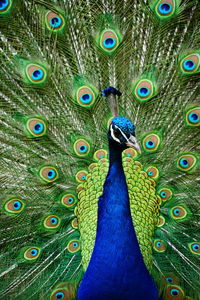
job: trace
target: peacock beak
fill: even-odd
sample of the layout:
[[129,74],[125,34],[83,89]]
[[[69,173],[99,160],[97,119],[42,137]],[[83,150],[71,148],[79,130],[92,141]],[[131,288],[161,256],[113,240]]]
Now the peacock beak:
[[136,138],[134,137],[136,136],[131,135],[126,144],[128,147],[132,147],[133,148],[140,154],[141,154],[141,149],[139,144]]

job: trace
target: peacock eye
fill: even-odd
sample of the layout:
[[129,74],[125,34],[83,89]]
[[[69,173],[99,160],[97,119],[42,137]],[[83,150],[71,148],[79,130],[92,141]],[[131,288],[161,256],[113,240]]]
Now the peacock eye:
[[191,60],[185,60],[183,64],[183,68],[187,71],[191,71],[195,69],[194,68],[196,67],[196,64]]
[[139,96],[143,98],[148,96],[150,93],[150,89],[149,89],[146,87],[143,87],[139,88],[137,92]]
[[189,55],[188,54],[185,58],[184,57],[180,63],[180,70],[181,70],[183,74],[194,74],[199,72],[200,58],[199,54],[198,53],[194,53]]
[[48,29],[55,31],[61,30],[64,27],[65,23],[64,18],[60,15],[54,12],[51,11],[47,13],[46,18],[46,22]]
[[10,2],[9,0],[1,0],[0,3],[0,12],[5,12],[9,6]]
[[199,126],[200,124],[200,107],[194,107],[194,108],[187,111],[186,116],[186,121],[187,125],[192,126]]
[[108,53],[113,51],[117,48],[119,44],[119,40],[117,34],[112,30],[106,30],[108,31],[104,31],[101,37],[100,45],[102,49],[106,51]]
[[47,72],[46,71],[42,66],[35,64],[29,64],[26,69],[26,74],[28,78],[31,83],[38,84],[44,82],[47,76]]
[[178,159],[177,166],[180,170],[184,171],[188,171],[195,167],[197,160],[195,156],[191,154],[187,154],[185,155],[181,155]]
[[179,290],[177,289],[171,289],[171,292],[170,292],[172,296],[178,296],[179,294]]
[[172,5],[171,5],[167,3],[163,3],[159,5],[158,9],[160,13],[164,15],[169,14],[172,10],[173,9]]
[[122,134],[120,130],[118,129],[114,129],[114,134],[116,138],[117,136],[117,138],[121,136],[122,136]]
[[55,296],[56,296],[56,299],[64,299],[65,296],[63,292],[57,292]]

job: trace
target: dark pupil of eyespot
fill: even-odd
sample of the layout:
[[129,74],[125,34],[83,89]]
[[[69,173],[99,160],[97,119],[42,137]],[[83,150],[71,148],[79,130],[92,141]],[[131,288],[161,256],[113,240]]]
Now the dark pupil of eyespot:
[[85,146],[81,146],[80,149],[83,150],[85,149]]
[[37,132],[40,128],[41,127],[40,124],[36,124],[35,127],[35,129]]
[[194,63],[190,60],[189,59],[186,63],[186,64],[189,68],[193,67]]
[[16,202],[14,205],[15,208],[18,208],[19,206],[18,202],[17,204]]
[[147,94],[148,90],[147,88],[141,88],[141,93],[146,94]]
[[161,7],[162,10],[166,11],[166,12],[170,10],[170,5],[168,4],[162,4]]
[[6,5],[6,0],[1,0],[0,3],[0,7],[4,5],[5,3]]
[[57,17],[53,17],[55,18],[52,18],[52,24],[55,24],[59,22],[58,18]]
[[48,174],[50,176],[52,176],[53,172],[51,171],[49,171]]
[[33,72],[34,77],[38,77],[40,75],[40,71],[38,70],[37,70]]
[[171,278],[169,278],[166,280],[170,283],[172,283],[173,282]]
[[187,165],[188,161],[187,163],[187,160],[183,160],[183,164],[186,165]]
[[54,223],[55,223],[55,219],[52,219],[51,222]]
[[87,94],[85,94],[82,96],[83,100],[88,100],[89,99],[89,95]]
[[151,141],[148,142],[149,145],[153,145],[153,142]]
[[172,295],[175,296],[177,296],[178,295],[178,291],[172,291]]
[[56,297],[58,299],[62,299],[63,295],[60,293],[61,294],[57,294]]
[[113,39],[109,38],[108,37],[105,41],[106,45],[112,45],[113,43]]
[[193,120],[197,120],[198,119],[198,115],[193,113],[191,116]]
[[197,250],[199,249],[199,246],[195,246],[194,249]]

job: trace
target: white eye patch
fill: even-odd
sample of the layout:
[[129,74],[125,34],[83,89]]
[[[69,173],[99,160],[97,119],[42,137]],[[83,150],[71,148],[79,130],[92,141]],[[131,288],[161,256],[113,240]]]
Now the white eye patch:
[[[116,136],[115,138],[114,131],[112,123],[110,128],[111,130],[111,135],[113,139],[119,143],[121,143],[121,142]],[[116,125],[114,126],[119,130],[121,134],[127,142],[127,144],[129,140],[120,128]]]

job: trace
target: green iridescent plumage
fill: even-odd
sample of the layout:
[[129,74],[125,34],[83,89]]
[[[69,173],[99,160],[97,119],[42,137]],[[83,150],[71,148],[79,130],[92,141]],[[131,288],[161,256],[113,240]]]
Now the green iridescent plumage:
[[0,136],[1,149],[0,156],[1,184],[0,209],[1,217],[0,299],[34,300],[59,299],[76,300],[77,289],[90,260],[96,237],[98,198],[102,195],[104,182],[108,171],[109,161],[107,134],[112,117],[106,98],[102,97],[102,90],[112,85],[123,94],[118,100],[119,114],[131,120],[136,128],[136,136],[141,146],[141,153],[129,147],[121,154],[129,194],[131,215],[144,261],[164,300],[199,300],[200,287],[199,272],[200,244],[199,227],[199,159],[200,91],[199,86],[200,56],[199,29],[200,1],[159,0],[145,1],[95,0],[87,1],[27,0],[20,1],[2,0],[0,4],[1,57]]

